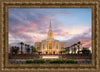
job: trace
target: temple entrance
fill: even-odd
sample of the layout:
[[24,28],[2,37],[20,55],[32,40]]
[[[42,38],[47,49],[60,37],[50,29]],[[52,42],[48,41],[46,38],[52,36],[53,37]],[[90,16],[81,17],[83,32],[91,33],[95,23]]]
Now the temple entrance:
[[52,53],[52,43],[49,43],[49,53],[47,53],[51,55]]
[[52,53],[53,52],[49,52],[50,56]]
[[52,43],[49,43],[49,49],[52,49]]
[[48,54],[48,52],[45,53]]
[[55,51],[52,53],[55,54]]

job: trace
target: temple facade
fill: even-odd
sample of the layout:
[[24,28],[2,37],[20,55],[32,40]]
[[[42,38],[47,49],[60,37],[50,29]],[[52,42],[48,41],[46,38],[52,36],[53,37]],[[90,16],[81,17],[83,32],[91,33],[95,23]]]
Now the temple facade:
[[65,44],[65,42],[62,42],[58,40],[55,40],[53,36],[53,33],[51,25],[51,21],[50,19],[50,23],[49,30],[47,35],[47,39],[45,40],[40,41],[42,42],[35,42],[35,47],[37,50],[38,51],[42,52],[40,53],[43,54],[59,54],[60,51],[64,50]]

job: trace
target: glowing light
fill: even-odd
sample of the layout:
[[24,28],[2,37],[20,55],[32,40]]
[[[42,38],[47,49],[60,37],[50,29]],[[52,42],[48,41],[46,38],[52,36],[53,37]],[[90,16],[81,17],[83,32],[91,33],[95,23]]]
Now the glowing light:
[[59,59],[59,56],[53,56],[49,55],[51,56],[42,56],[43,59]]
[[92,49],[90,45],[89,49],[91,52],[92,54]]

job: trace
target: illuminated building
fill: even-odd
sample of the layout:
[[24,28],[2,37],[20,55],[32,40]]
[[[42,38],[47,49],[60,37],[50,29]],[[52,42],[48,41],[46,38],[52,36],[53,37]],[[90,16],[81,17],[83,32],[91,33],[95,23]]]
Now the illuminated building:
[[58,40],[55,40],[53,36],[53,33],[51,25],[51,19],[50,21],[50,25],[49,30],[47,36],[48,36],[46,40],[42,40],[41,42],[37,42],[36,41],[35,46],[38,52],[39,50],[41,53],[42,54],[59,54],[60,51],[64,49],[65,45],[65,42],[62,42]]

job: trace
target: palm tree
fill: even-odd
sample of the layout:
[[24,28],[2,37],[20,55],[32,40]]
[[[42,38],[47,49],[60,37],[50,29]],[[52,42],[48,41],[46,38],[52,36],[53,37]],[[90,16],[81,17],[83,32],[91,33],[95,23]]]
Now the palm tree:
[[23,50],[22,52],[23,48],[24,43],[22,42],[20,42],[21,48],[21,54],[23,54]]
[[14,52],[17,56],[18,52],[18,47],[15,46],[14,48]]
[[25,44],[25,53],[27,53],[27,44]]
[[74,47],[73,51],[74,49],[74,55],[76,52],[76,44],[77,46],[76,42],[73,46]]
[[31,46],[31,50],[32,50],[31,54],[33,54],[33,48],[35,47]]
[[41,53],[39,50],[38,54],[40,55]]
[[82,50],[82,54],[88,55],[91,54],[90,50],[86,48],[83,48]]
[[11,53],[13,56],[14,52],[14,46],[12,46],[11,49]]
[[62,53],[66,53],[65,49],[64,51],[63,49]]
[[17,55],[19,50],[19,47],[13,46],[11,48],[11,54],[13,54]]
[[61,51],[58,53],[62,54],[64,52]]
[[70,47],[66,47],[65,50],[69,55],[70,49],[69,51]]
[[77,41],[78,53],[79,54],[80,45],[82,45],[80,41],[78,43]]
[[69,46],[71,47],[72,53],[73,55],[74,50],[73,49],[74,45]]
[[33,53],[37,52],[35,47],[33,46],[31,46],[32,53]]
[[19,51],[19,47],[17,47],[16,52],[17,50],[17,55]]
[[27,47],[27,52],[29,55],[30,51],[30,45],[27,45],[28,49]]

